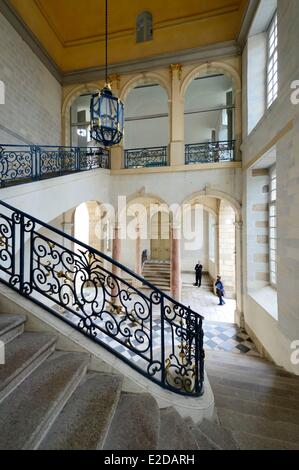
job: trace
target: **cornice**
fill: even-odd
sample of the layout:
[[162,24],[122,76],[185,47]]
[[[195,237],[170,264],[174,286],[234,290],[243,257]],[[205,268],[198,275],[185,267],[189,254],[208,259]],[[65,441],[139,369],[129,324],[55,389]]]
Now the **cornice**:
[[[150,57],[111,64],[109,67],[109,74],[124,74],[144,72],[154,68],[164,67],[168,67],[172,64],[185,64],[197,62],[207,61],[222,57],[222,58],[235,56],[240,53],[238,45],[235,41],[226,41],[226,42],[215,44],[169,53],[165,53]],[[96,67],[68,72],[63,72],[53,60],[37,38],[28,27],[12,6],[9,0],[0,0],[0,11],[3,15],[20,35],[49,71],[58,81],[61,85],[88,83],[86,82],[101,80],[105,78],[105,70],[104,66]],[[222,10],[222,14],[224,10],[230,10],[227,8]],[[167,27],[167,21],[165,25],[162,27]]]
[[38,57],[44,65],[56,79],[58,82],[62,83],[63,79],[63,75],[61,71],[57,65],[50,56],[44,47],[24,22],[12,6],[9,0],[0,0],[0,11],[6,19],[14,28],[22,38],[32,50]]

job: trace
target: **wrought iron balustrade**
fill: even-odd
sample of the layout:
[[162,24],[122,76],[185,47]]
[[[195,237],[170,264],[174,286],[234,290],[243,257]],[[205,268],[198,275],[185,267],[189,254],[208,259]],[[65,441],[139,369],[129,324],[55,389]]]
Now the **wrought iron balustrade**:
[[135,149],[125,150],[125,168],[133,168],[150,167],[154,167],[167,166],[167,147],[166,146],[162,147],[140,148]]
[[191,144],[185,145],[185,164],[206,163],[210,163],[227,162],[235,160],[235,140],[231,141],[226,141],[210,142]]
[[0,183],[1,187],[65,175],[71,173],[90,170],[98,168],[108,168],[109,164],[109,152],[103,148],[91,147],[90,148],[41,146],[7,145],[0,144]]
[[[169,296],[147,281],[113,259],[57,229],[5,203],[0,201],[0,281],[45,309],[115,355],[154,383],[173,392],[189,396],[198,396],[203,392],[204,369],[203,326],[203,317]],[[141,290],[141,285],[147,285],[147,290]]]

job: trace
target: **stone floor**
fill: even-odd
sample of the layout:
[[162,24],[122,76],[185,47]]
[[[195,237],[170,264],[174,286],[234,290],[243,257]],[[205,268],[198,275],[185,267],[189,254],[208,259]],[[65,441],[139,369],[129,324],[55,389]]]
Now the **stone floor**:
[[194,281],[194,277],[192,273],[183,273],[182,276],[183,287],[182,292],[182,303],[191,307],[195,311],[204,316],[205,320],[234,323],[234,314],[236,307],[236,301],[233,299],[225,299],[225,305],[221,306],[218,306],[218,297],[213,293],[211,284],[207,276],[203,276],[202,285],[200,288],[193,286]]

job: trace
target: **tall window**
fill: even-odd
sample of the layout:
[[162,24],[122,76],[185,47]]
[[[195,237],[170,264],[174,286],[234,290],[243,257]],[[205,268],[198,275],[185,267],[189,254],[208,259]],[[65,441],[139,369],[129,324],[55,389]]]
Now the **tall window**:
[[269,213],[269,247],[270,265],[269,263],[270,271],[270,284],[276,287],[277,281],[277,218],[276,199],[277,189],[276,168],[272,167],[270,171],[270,190]]
[[138,43],[152,40],[153,36],[153,22],[152,15],[149,11],[144,11],[138,15],[136,22],[136,42]]
[[277,97],[278,91],[278,52],[277,48],[278,44],[277,31],[277,13],[276,13],[269,27],[268,34],[268,46],[267,69],[267,104],[268,108],[270,107]]

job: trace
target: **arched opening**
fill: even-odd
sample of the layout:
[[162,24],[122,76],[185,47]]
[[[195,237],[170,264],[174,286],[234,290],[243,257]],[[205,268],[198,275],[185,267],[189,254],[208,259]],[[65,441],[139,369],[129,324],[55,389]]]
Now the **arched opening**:
[[167,165],[168,157],[169,130],[168,107],[168,97],[164,88],[153,78],[149,78],[138,82],[129,92],[126,98],[125,133],[124,141],[125,155],[125,167],[130,168],[153,166],[163,166]]
[[[237,251],[240,258],[241,247],[237,245],[236,233],[238,216],[236,210],[228,200],[214,195],[203,195],[199,193],[190,198],[185,202],[186,206],[183,221],[183,234],[181,245],[182,295],[183,301],[200,312],[204,311],[206,320],[234,323],[237,306],[237,298],[240,294],[237,290],[237,276],[241,276],[237,263]],[[220,274],[225,290],[225,306],[218,306],[218,299],[215,294],[215,280]],[[202,275],[200,288],[193,285],[198,282],[195,275],[195,264],[202,264]],[[186,214],[189,210],[191,214],[191,223],[186,223]]]
[[216,72],[204,74],[201,72],[196,75],[190,83],[185,94],[185,110],[184,115],[185,137],[185,159],[187,164],[198,163],[206,163],[224,161],[230,161],[234,159],[235,139],[235,99],[232,78],[224,73]]

